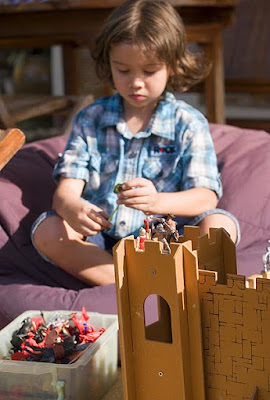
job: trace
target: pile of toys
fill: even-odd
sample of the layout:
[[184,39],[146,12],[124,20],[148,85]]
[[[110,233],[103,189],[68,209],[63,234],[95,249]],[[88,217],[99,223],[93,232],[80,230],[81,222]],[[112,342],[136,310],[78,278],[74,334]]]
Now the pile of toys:
[[103,333],[106,329],[94,327],[88,324],[89,317],[84,306],[83,306],[80,318],[75,311],[67,319],[56,313],[49,321],[45,321],[42,313],[36,317],[35,316],[26,318],[19,329],[13,332],[11,342],[12,347],[11,352],[11,360],[17,360],[68,364],[77,360],[89,345],[97,340]]

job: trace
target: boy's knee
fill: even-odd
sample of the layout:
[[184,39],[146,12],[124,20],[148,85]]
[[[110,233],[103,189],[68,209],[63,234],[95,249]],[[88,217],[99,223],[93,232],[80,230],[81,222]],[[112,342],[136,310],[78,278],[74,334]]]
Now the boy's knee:
[[55,229],[53,229],[53,225],[55,225],[54,221],[52,220],[55,218],[60,218],[58,217],[48,217],[39,223],[32,235],[32,240],[34,244],[38,249],[42,249],[47,246],[50,242],[55,240]]
[[43,220],[39,224],[35,229],[32,236],[32,240],[34,244],[39,250],[43,251],[47,248],[53,246],[58,242],[64,239],[67,235],[65,227],[62,219],[56,215],[54,216],[50,216]]
[[229,215],[225,214],[218,213],[216,214],[211,214],[205,217],[199,224],[201,232],[201,234],[208,234],[210,228],[224,228],[229,234],[233,242],[236,243],[238,239],[238,231],[236,223]]

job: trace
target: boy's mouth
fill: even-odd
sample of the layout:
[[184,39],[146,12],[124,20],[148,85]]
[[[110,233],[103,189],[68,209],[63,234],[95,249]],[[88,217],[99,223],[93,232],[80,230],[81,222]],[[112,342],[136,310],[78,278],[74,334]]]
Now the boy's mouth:
[[140,101],[145,99],[145,96],[138,94],[131,94],[130,96],[133,100]]

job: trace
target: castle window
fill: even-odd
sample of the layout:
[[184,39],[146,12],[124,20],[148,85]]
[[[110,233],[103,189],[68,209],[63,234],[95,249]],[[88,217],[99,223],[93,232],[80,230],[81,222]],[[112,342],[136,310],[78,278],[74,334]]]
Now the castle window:
[[[163,297],[156,294],[151,294],[144,300],[144,314],[145,332],[145,336],[146,340],[150,340],[155,341],[167,343],[172,343],[171,315],[170,307],[167,302]],[[151,313],[149,312],[151,308]]]

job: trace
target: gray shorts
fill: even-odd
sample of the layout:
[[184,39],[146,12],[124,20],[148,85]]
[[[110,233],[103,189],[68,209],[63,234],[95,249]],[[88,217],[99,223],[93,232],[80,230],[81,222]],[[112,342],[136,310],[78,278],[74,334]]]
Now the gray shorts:
[[[206,217],[213,214],[221,214],[226,215],[232,219],[235,223],[237,231],[237,237],[236,246],[240,241],[241,237],[241,233],[239,223],[237,219],[234,215],[227,211],[222,209],[215,208],[200,214],[197,216],[191,218],[183,217],[178,217],[174,219],[177,223],[177,228],[181,237],[184,233],[184,225],[196,226]],[[119,238],[112,237],[105,232],[101,232],[94,236],[85,237],[85,241],[90,242],[107,251],[112,253],[112,249],[115,244],[119,241]],[[39,216],[33,224],[31,230],[31,238],[33,245],[42,258],[51,264],[56,265],[42,253],[38,250],[34,242],[33,237],[36,230],[40,223],[46,219],[51,216],[57,216],[57,213],[54,211],[45,211]]]

